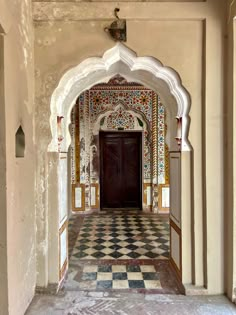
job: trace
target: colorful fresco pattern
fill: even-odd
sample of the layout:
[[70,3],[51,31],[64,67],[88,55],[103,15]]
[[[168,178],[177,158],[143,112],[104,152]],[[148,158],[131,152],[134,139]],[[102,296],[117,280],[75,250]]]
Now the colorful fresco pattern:
[[[149,128],[151,131],[152,121],[152,103],[153,97],[157,97],[154,92],[140,85],[130,85],[121,83],[123,85],[114,85],[100,84],[89,90],[90,118],[90,123],[94,124],[99,116],[107,111],[115,110],[115,107],[120,103],[125,104],[125,107],[137,113],[141,113],[146,119]],[[127,114],[121,113],[119,115],[115,112],[108,117],[108,129],[113,129],[115,130],[119,128],[130,129],[134,129],[134,122],[131,116],[127,117]],[[144,179],[148,179],[151,180],[151,149],[152,137],[151,133],[145,132],[144,149]]]
[[134,122],[134,118],[132,114],[126,111],[125,111],[121,108],[119,108],[118,111],[112,112],[107,118],[107,128],[115,130],[118,129],[126,130],[131,129],[131,130],[134,129],[135,125]]
[[[165,174],[166,168],[165,166],[167,157],[165,147],[165,108],[160,102],[159,97],[152,90],[148,89],[141,85],[134,83],[127,83],[121,76],[113,79],[107,84],[100,84],[81,94],[77,100],[77,104],[80,124],[79,123],[80,159],[80,182],[87,182],[88,178],[89,160],[87,156],[91,149],[85,149],[85,143],[90,144],[91,131],[99,116],[109,111],[114,111],[107,116],[107,128],[111,130],[126,129],[135,129],[135,117],[127,111],[132,111],[143,116],[149,127],[144,132],[144,149],[143,174],[145,180],[152,181],[152,132],[148,132],[152,130],[152,111],[153,99],[158,104],[157,123],[158,134],[157,138],[158,146],[158,183],[165,183],[166,176]],[[75,152],[75,124],[76,118],[72,111],[72,125],[71,129],[72,141],[72,181],[74,181],[76,173],[74,169],[76,165],[74,160],[76,155]],[[120,108],[116,110],[118,104],[123,104],[127,110]]]
[[124,103],[129,110],[139,111],[143,113],[151,125],[152,121],[152,98],[154,92],[143,87],[139,86],[120,86],[116,87],[104,85],[105,86],[99,85],[99,87],[95,87],[89,90],[90,114],[91,119],[91,123],[95,122],[100,114],[108,110],[114,110],[118,103]]
[[158,183],[160,184],[164,184],[165,182],[165,110],[163,105],[159,102],[158,103],[158,149]]

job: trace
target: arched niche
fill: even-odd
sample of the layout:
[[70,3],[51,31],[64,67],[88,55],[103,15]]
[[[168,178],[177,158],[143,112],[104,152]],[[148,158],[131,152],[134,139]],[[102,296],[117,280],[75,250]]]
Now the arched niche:
[[16,158],[23,158],[25,155],[25,135],[21,125],[19,127],[15,135],[15,154]]

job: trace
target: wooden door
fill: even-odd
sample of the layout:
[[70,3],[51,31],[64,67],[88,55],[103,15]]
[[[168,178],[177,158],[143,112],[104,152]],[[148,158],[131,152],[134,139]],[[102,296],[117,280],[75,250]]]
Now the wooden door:
[[141,209],[141,133],[131,132],[100,132],[100,155],[101,159],[100,168],[101,204],[101,208],[130,208]]

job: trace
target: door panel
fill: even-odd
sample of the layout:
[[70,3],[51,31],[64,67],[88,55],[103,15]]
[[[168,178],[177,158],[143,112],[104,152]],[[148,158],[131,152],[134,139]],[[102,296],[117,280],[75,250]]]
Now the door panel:
[[140,190],[140,170],[139,137],[128,137],[123,139],[123,146],[122,150],[123,156],[123,160],[122,167],[123,165],[122,176],[122,182],[124,183],[123,198],[124,204],[128,207],[140,207],[140,201],[138,197]]
[[141,208],[141,133],[104,133],[106,132],[100,134],[100,155],[101,159],[100,168],[101,166],[100,172],[101,176],[100,180],[101,188],[101,208],[124,208],[126,207]]
[[103,148],[103,199],[104,207],[120,207],[119,200],[119,196],[120,198],[119,192],[121,185],[120,171],[121,149],[121,142],[119,138],[109,139],[109,138],[104,141]]

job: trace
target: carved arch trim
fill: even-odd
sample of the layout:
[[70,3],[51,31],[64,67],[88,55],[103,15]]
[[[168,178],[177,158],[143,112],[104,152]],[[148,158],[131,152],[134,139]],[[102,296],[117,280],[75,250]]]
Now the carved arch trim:
[[[52,95],[50,107],[51,109],[50,124],[52,136],[52,140],[48,147],[48,151],[55,152],[62,151],[66,153],[71,142],[71,138],[69,130],[69,126],[71,122],[71,111],[78,96],[83,92],[96,84],[103,82],[108,82],[115,74],[119,74],[130,80],[139,82],[151,88],[159,95],[171,95],[170,102],[175,102],[177,107],[177,117],[181,124],[178,130],[178,136],[181,140],[180,147],[181,151],[191,151],[191,146],[188,140],[188,132],[190,120],[189,117],[190,103],[191,103],[189,94],[183,86],[178,73],[171,68],[165,66],[159,61],[152,57],[138,57],[136,53],[121,43],[117,43],[115,46],[104,53],[103,57],[94,57],[86,59],[77,66],[71,69],[64,74]],[[58,117],[62,118],[58,125]],[[144,78],[144,72],[147,77]]]

